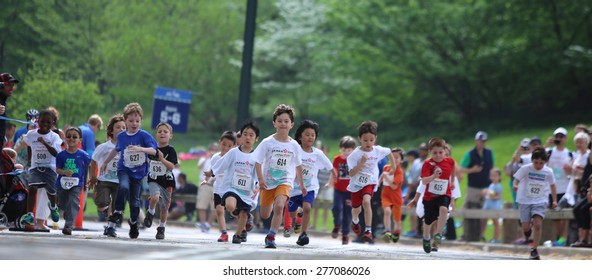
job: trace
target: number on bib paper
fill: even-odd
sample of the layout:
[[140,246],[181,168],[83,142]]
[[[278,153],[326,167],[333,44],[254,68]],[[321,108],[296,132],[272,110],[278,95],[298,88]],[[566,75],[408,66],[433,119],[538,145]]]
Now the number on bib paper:
[[286,171],[291,162],[291,156],[288,154],[283,154],[277,153],[272,156],[271,161],[271,168],[274,169],[279,170]]
[[239,190],[250,191],[251,189],[252,179],[251,181],[251,176],[244,174],[236,173],[233,175],[232,186],[235,188]]
[[150,170],[151,176],[162,176],[166,174],[166,167],[162,162],[158,161],[150,161]]
[[142,165],[146,160],[146,157],[144,153],[140,152],[130,152],[126,149],[124,152],[124,166],[131,168]]
[[73,187],[78,186],[79,182],[79,178],[77,177],[61,177],[60,182],[63,189],[69,189]]
[[370,174],[359,172],[361,173],[356,174],[355,178],[354,179],[356,184],[364,186],[369,184],[370,180]]
[[542,183],[534,181],[529,181],[527,185],[527,191],[526,196],[532,198],[538,198],[543,197],[545,196],[544,189],[545,185]]
[[51,154],[46,150],[38,150],[35,154],[33,159],[36,163],[38,165],[43,165],[50,164],[51,160]]
[[434,179],[433,181],[429,183],[428,191],[433,194],[439,195],[443,195],[447,193],[446,192],[448,187],[448,180],[438,179]]
[[310,169],[306,168],[303,168],[302,174],[303,180],[308,180],[312,178],[313,176],[312,172],[313,173]]

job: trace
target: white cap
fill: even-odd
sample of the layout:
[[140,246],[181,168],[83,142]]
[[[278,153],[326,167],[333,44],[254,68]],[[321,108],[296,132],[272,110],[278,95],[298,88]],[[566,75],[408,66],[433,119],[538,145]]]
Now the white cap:
[[566,136],[568,135],[568,133],[566,129],[562,127],[557,128],[554,132],[553,135],[562,134]]
[[479,140],[486,141],[488,138],[488,136],[486,132],[482,131],[478,131],[475,136],[475,140]]
[[524,138],[520,143],[521,147],[523,147],[528,148],[530,145],[530,141],[532,140],[528,138]]

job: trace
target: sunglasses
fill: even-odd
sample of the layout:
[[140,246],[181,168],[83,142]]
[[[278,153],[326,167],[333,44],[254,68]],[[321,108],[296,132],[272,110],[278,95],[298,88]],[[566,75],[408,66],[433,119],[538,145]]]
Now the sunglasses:
[[66,138],[69,139],[77,139],[80,137],[72,135],[67,135]]

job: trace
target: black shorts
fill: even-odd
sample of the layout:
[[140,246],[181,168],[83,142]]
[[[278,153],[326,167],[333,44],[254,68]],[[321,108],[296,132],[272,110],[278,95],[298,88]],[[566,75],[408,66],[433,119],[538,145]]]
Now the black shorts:
[[235,216],[239,216],[237,215],[241,212],[239,211],[244,211],[248,213],[250,213],[252,208],[250,204],[245,203],[239,195],[233,192],[226,192],[222,198],[222,206],[225,206],[225,202],[228,197],[232,197],[236,199],[237,200],[235,212],[231,213]]
[[222,205],[223,207],[222,198],[219,194],[214,193],[214,204],[216,208],[218,205]]
[[423,200],[424,210],[425,211],[424,218],[425,224],[429,225],[431,224],[438,219],[439,215],[439,208],[442,206],[448,208],[452,199],[448,196],[444,195],[443,196],[439,196],[439,197],[429,201]]

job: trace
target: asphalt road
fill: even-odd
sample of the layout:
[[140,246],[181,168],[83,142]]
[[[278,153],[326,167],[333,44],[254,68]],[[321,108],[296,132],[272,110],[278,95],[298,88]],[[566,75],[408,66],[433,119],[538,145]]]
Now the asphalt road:
[[[0,259],[9,260],[156,260],[164,259],[171,260],[351,260],[501,260],[526,259],[527,255],[521,252],[480,250],[471,247],[455,246],[447,246],[445,240],[438,252],[428,254],[424,253],[418,242],[385,243],[378,239],[374,245],[353,243],[344,246],[339,239],[334,239],[325,235],[310,235],[310,244],[303,247],[296,244],[297,237],[294,233],[289,239],[279,234],[276,239],[278,249],[264,249],[264,234],[251,232],[246,243],[241,244],[221,243],[216,241],[219,235],[215,229],[206,234],[195,228],[167,225],[166,238],[162,240],[155,240],[156,229],[154,227],[140,231],[139,239],[132,240],[128,236],[128,226],[118,229],[118,238],[107,237],[103,235],[103,224],[84,221],[85,231],[74,231],[72,236],[63,236],[60,230],[52,230],[48,233],[32,232],[15,232],[6,230],[0,231]],[[549,258],[562,259],[560,255]]]

